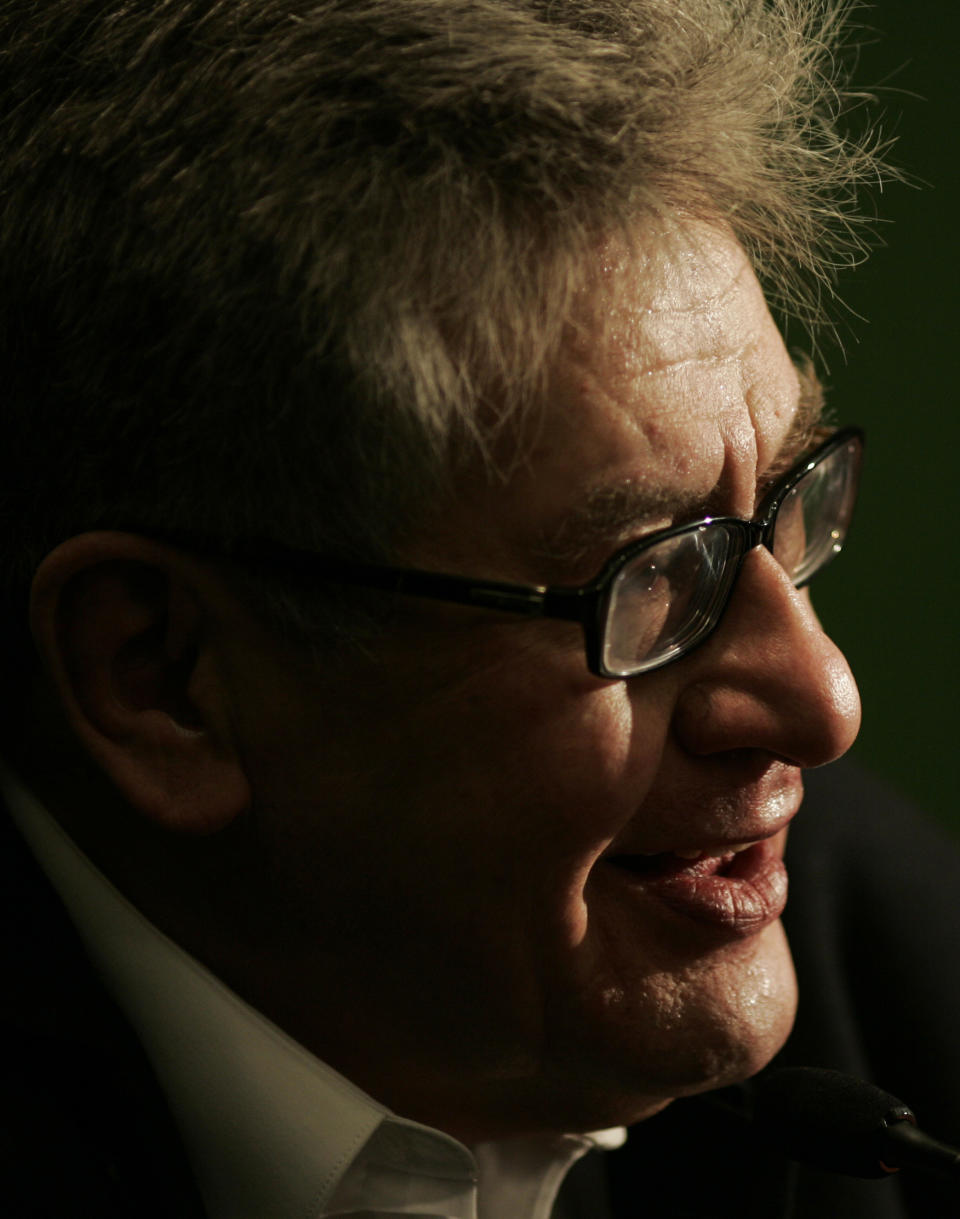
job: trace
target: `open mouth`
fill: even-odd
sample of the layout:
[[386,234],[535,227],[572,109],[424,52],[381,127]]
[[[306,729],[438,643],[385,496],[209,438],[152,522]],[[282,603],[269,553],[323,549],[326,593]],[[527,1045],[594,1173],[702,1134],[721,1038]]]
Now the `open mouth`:
[[673,851],[654,854],[623,854],[608,856],[607,862],[624,869],[641,879],[646,878],[653,880],[679,875],[703,877],[729,875],[739,855],[751,849],[757,843],[751,842],[727,847],[720,851]]
[[626,853],[607,856],[603,861],[609,868],[607,876],[617,876],[644,901],[656,900],[686,918],[738,936],[752,934],[782,914],[787,894],[786,872],[774,843],[767,839],[727,846],[713,850],[664,852],[655,854]]

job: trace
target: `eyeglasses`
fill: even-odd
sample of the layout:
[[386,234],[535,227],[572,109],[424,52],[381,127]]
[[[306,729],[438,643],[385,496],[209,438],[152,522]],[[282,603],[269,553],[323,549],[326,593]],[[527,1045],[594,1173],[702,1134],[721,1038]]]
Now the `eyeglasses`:
[[616,680],[650,672],[684,656],[707,639],[721,621],[747,554],[761,544],[776,558],[797,588],[802,587],[840,551],[847,535],[856,496],[865,437],[858,427],[838,430],[800,461],[767,492],[754,519],[711,517],[657,531],[616,551],[592,581],[580,587],[530,585],[480,580],[464,576],[357,563],[268,543],[246,543],[230,549],[230,557],[281,568],[312,580],[322,580],[522,615],[579,622],[583,629],[588,667],[599,677]]

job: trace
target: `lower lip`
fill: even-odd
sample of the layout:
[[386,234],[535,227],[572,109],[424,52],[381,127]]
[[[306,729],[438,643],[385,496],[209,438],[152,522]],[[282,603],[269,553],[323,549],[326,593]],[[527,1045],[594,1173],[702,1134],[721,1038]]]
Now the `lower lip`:
[[612,863],[606,865],[617,872],[625,883],[647,898],[655,900],[682,917],[735,937],[749,937],[781,917],[787,898],[787,873],[774,839],[760,842],[722,862],[718,870],[710,874],[704,860],[687,863],[680,859],[652,875],[631,872],[628,868]]

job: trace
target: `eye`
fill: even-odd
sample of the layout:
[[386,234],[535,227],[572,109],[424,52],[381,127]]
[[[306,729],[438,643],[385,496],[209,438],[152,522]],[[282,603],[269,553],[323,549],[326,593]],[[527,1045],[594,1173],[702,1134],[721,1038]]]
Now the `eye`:
[[831,559],[842,547],[850,521],[856,490],[857,465],[851,461],[849,447],[827,455],[815,468],[804,475],[782,502],[777,517],[774,533],[774,554],[796,584],[804,583]]
[[791,578],[795,578],[802,568],[807,550],[807,540],[808,532],[805,508],[805,498],[802,493],[803,483],[791,490],[781,505],[777,517],[775,532],[774,553],[778,561]]
[[627,626],[634,641],[633,649],[637,659],[642,658],[656,643],[668,622],[674,600],[676,573],[671,571],[668,564],[653,559],[633,565],[629,565],[619,584],[616,606],[617,617]]
[[715,584],[714,558],[705,534],[693,530],[667,539],[640,553],[619,572],[611,588],[607,624],[607,646],[611,669],[624,670],[645,662],[673,648],[677,640],[685,636],[691,620],[704,598],[704,591]]

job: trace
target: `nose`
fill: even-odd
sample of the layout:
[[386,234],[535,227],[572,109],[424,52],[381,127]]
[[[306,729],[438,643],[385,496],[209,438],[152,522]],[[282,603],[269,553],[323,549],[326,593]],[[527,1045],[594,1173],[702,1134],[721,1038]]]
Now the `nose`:
[[862,713],[857,688],[844,656],[824,632],[805,592],[796,589],[778,562],[762,547],[747,555],[732,600],[716,633],[689,659],[689,678],[676,703],[674,728],[682,746],[695,755],[733,750],[760,749],[801,767],[820,766],[842,755],[856,739]]

